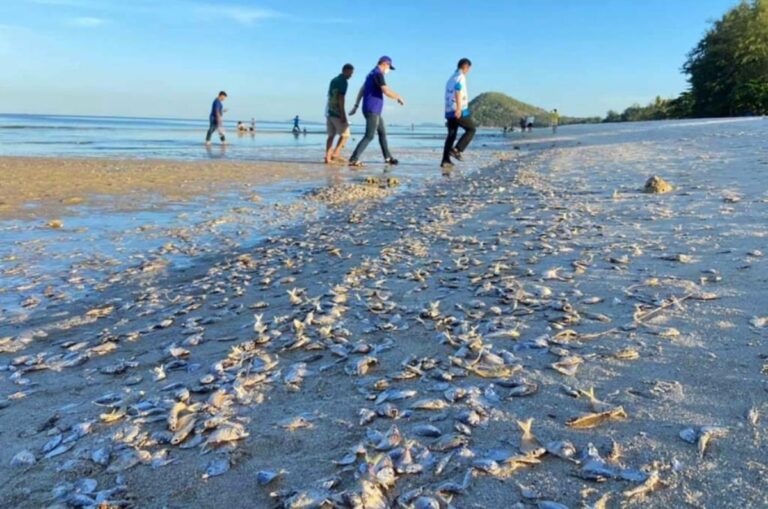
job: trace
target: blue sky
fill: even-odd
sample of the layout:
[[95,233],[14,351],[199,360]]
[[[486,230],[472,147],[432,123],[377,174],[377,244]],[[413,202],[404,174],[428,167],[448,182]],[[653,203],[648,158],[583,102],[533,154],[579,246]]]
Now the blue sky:
[[357,67],[350,88],[355,91],[381,54],[391,55],[397,68],[388,78],[390,86],[406,98],[406,108],[390,104],[386,113],[390,122],[441,121],[444,84],[460,57],[467,56],[475,63],[468,82],[471,97],[484,91],[501,91],[527,102],[570,115],[604,115],[609,108],[620,110],[635,102],[647,103],[657,95],[675,96],[687,86],[679,67],[714,18],[719,18],[737,0],[492,0],[474,1],[390,0],[382,3],[367,0],[217,1],[202,0],[19,0],[0,2],[0,112],[150,116],[206,117],[212,98],[220,88],[229,92],[228,119],[287,119],[298,113],[310,120],[321,120],[328,83],[348,60]]

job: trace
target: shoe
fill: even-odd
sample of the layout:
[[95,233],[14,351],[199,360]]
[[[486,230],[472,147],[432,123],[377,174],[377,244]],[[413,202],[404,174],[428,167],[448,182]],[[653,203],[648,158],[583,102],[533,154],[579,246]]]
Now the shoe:
[[454,166],[453,162],[449,161],[443,161],[442,163],[441,161],[440,167],[444,169],[450,169],[454,168]]
[[452,149],[450,154],[451,156],[459,161],[463,161],[462,153],[455,149],[456,148]]
[[365,166],[364,163],[363,163],[359,161],[350,161],[348,165],[351,168],[361,168]]
[[399,163],[400,162],[396,159],[391,157],[390,158],[385,160],[386,163],[390,165],[398,165]]

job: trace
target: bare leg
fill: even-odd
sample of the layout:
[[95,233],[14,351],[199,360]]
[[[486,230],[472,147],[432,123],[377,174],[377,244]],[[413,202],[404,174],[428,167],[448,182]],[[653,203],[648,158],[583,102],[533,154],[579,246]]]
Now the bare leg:
[[333,153],[332,156],[333,159],[338,159],[340,156],[342,151],[345,146],[348,139],[348,137],[346,136],[341,136]]
[[326,146],[326,150],[324,162],[327,164],[331,162],[332,158],[333,158],[332,153],[333,142],[334,136],[328,136],[327,139]]

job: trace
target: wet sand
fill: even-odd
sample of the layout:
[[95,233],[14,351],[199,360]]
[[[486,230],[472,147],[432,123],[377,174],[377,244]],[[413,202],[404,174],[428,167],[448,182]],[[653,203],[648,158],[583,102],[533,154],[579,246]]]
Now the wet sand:
[[16,218],[29,219],[41,218],[50,220],[71,212],[73,207],[83,205],[102,205],[106,202],[109,207],[127,210],[144,206],[147,199],[178,200],[206,194],[218,193],[250,187],[256,192],[259,187],[287,179],[304,180],[316,179],[326,166],[321,164],[301,163],[217,161],[119,160],[59,158],[0,157],[0,219]]
[[[104,499],[122,507],[449,507],[467,508],[598,507],[763,507],[768,505],[765,454],[767,294],[768,204],[762,131],[743,130],[736,124],[610,135],[601,138],[546,142],[548,148],[510,154],[476,174],[455,174],[403,193],[342,202],[322,218],[288,228],[255,247],[213,257],[182,271],[153,266],[128,274],[119,283],[72,303],[50,305],[0,324],[0,396],[0,502],[13,507],[63,507]],[[676,188],[671,194],[642,194],[646,178],[659,173]],[[592,413],[595,427],[582,428],[578,418]],[[533,418],[532,436],[523,434],[519,423]]]

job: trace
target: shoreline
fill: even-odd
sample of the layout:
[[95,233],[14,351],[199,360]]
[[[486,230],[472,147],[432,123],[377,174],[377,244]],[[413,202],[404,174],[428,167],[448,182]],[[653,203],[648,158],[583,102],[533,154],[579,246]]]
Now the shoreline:
[[141,209],[142,205],[134,200],[138,197],[147,198],[147,202],[185,200],[198,196],[240,190],[258,195],[259,188],[287,180],[309,182],[336,177],[345,167],[338,166],[326,167],[320,163],[288,163],[229,161],[224,160],[206,161],[115,159],[3,156],[0,160],[0,219],[53,219],[83,205],[117,207],[127,210]]

